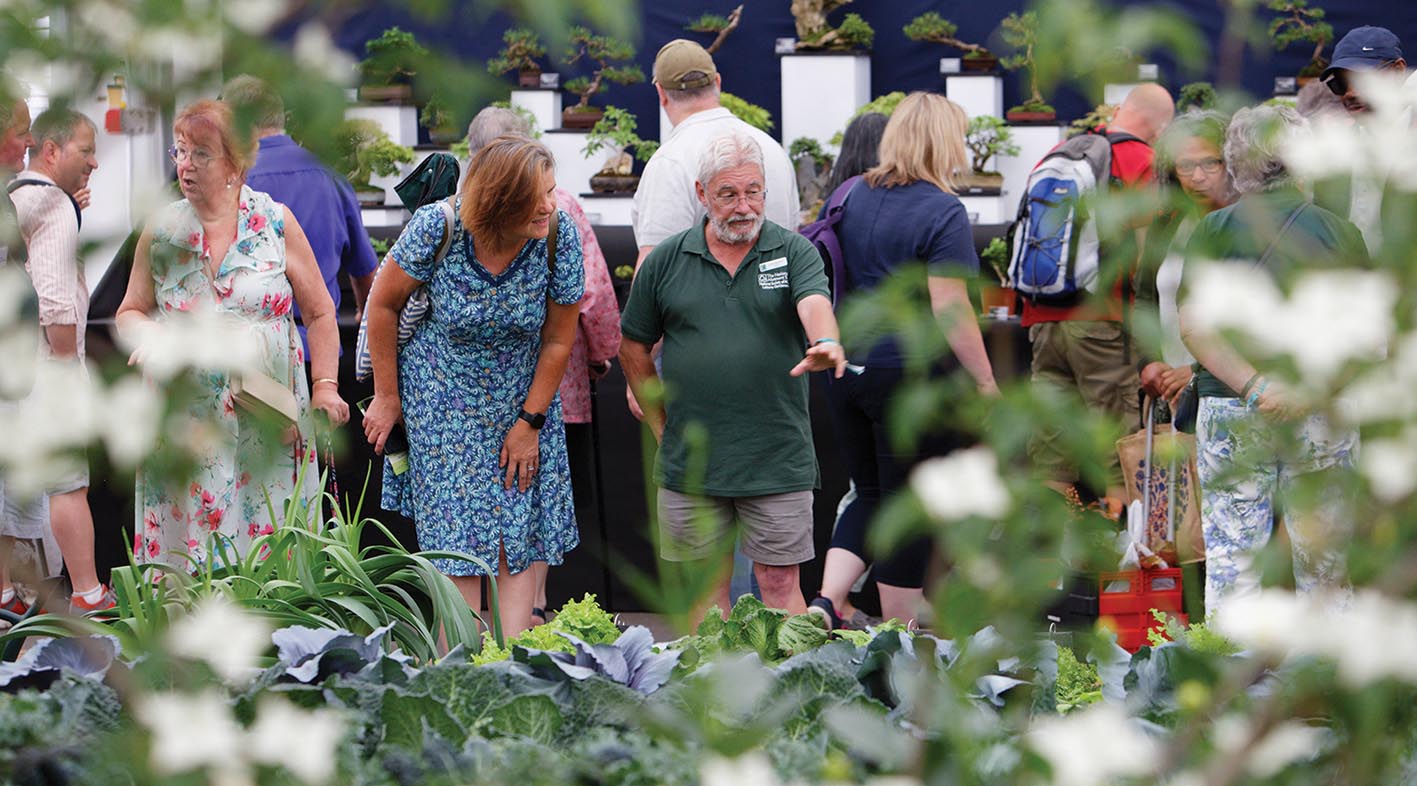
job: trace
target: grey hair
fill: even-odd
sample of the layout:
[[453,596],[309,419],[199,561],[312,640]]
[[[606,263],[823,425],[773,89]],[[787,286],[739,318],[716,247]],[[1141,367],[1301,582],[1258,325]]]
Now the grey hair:
[[1224,154],[1226,166],[1232,176],[1236,190],[1243,195],[1269,190],[1292,183],[1293,179],[1282,158],[1283,147],[1297,134],[1307,130],[1309,124],[1294,108],[1280,105],[1261,105],[1256,107],[1239,109],[1234,115],[1227,130]]
[[286,126],[286,111],[282,97],[268,82],[249,74],[241,74],[231,79],[223,86],[220,99],[230,105],[239,125],[248,124],[254,131],[284,130]]
[[[718,97],[721,92],[716,80],[711,80],[709,84],[699,87],[684,89],[663,89],[669,103],[678,104],[696,102],[707,97]],[[703,71],[692,71],[684,74],[681,81],[695,81],[709,76]]]
[[512,109],[501,107],[485,107],[473,118],[468,127],[467,138],[470,156],[475,154],[494,139],[507,135],[521,136],[531,138],[531,126],[525,118]]
[[61,149],[73,139],[76,130],[80,124],[85,124],[96,135],[97,127],[93,120],[83,113],[61,106],[56,106],[45,110],[34,121],[31,126],[35,149],[41,149],[46,141],[52,141]]
[[714,178],[724,170],[752,163],[765,173],[764,159],[761,147],[750,135],[739,131],[729,131],[710,140],[699,158],[698,182],[707,188]]

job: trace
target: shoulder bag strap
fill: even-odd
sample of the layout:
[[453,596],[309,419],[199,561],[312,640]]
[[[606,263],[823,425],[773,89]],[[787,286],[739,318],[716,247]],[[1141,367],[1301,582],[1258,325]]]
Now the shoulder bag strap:
[[559,209],[553,212],[551,219],[551,224],[546,241],[549,277],[554,277],[556,269],[556,262],[558,250],[559,228]]
[[454,236],[455,212],[449,199],[443,199],[436,202],[443,213],[445,222],[444,234],[435,256],[435,263],[441,262],[449,251]]
[[1284,234],[1293,224],[1304,210],[1309,206],[1309,202],[1303,201],[1291,212],[1284,223],[1256,263],[1256,267],[1264,268],[1277,249],[1280,241]]
[[[42,186],[55,188],[63,191],[63,189],[54,183],[36,179],[25,178],[15,180],[9,183],[6,189],[7,193],[13,194],[18,189],[25,186]],[[67,192],[63,192],[70,202],[75,212],[77,225],[81,228],[82,222],[82,214],[80,205],[74,197]]]

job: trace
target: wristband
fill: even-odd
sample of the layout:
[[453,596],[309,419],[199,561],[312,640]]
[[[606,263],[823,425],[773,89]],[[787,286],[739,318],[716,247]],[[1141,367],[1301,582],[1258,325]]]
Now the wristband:
[[321,383],[327,383],[332,384],[338,387],[338,381],[333,378],[318,378],[313,381],[312,386],[317,385]]
[[1260,373],[1256,372],[1243,386],[1240,392],[1240,398],[1245,399],[1247,398],[1251,390],[1255,385],[1257,381],[1261,379]]
[[812,346],[815,346],[825,344],[840,344],[836,339],[829,337],[823,337],[812,342]]
[[1258,401],[1260,397],[1267,388],[1268,381],[1264,380],[1259,385],[1249,396],[1246,403],[1247,407],[1253,408]]

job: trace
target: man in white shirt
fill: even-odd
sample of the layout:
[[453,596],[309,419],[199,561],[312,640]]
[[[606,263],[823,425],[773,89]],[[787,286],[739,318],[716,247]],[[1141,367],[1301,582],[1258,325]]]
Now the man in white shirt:
[[721,78],[709,53],[697,43],[678,38],[665,45],[656,56],[652,76],[659,100],[673,126],[673,131],[645,166],[635,195],[632,222],[639,253],[636,268],[657,244],[698,224],[707,213],[695,194],[695,183],[699,159],[709,141],[733,130],[750,135],[762,149],[766,179],[765,218],[792,231],[800,225],[800,206],[795,173],[789,155],[776,140],[733,115],[720,104]]
[[[53,362],[83,365],[89,293],[79,252],[80,196],[86,194],[90,174],[96,169],[96,126],[86,115],[67,108],[56,107],[39,114],[32,127],[34,142],[28,167],[7,186],[19,218],[20,230],[28,252],[27,266],[39,299],[39,317],[45,343],[45,355]],[[81,459],[49,487],[50,523],[74,589],[70,607],[79,613],[112,606],[112,600],[98,580],[95,567],[93,519],[87,500],[89,481],[87,464]]]

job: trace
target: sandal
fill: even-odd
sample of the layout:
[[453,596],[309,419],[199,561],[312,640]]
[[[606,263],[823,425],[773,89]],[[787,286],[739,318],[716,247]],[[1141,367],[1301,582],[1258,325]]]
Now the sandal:
[[836,612],[832,600],[819,595],[809,603],[807,612],[820,617],[823,625],[828,632],[842,628],[847,625]]
[[548,620],[545,609],[538,607],[533,607],[531,611],[531,616],[534,618],[539,618],[540,622],[534,624],[539,625],[547,624]]

